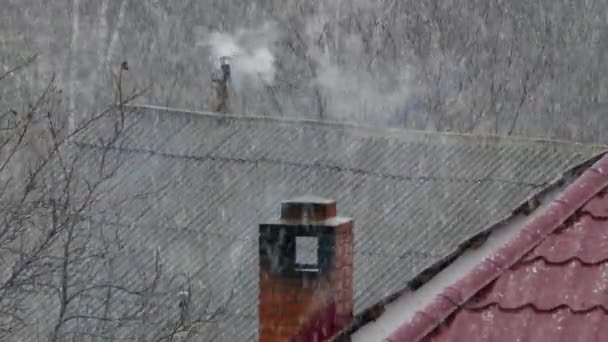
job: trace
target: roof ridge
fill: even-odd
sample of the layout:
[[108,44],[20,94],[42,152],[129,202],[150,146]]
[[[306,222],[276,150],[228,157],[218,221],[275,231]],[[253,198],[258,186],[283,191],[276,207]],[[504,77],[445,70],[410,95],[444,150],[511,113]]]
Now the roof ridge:
[[481,139],[491,141],[499,141],[509,143],[528,143],[558,145],[605,150],[608,149],[608,145],[575,142],[562,139],[540,138],[534,138],[522,136],[504,136],[488,134],[482,134],[434,131],[430,131],[396,127],[384,127],[345,122],[296,118],[255,115],[248,115],[226,114],[208,111],[200,111],[149,105],[129,105],[128,107],[136,109],[137,108],[169,112],[176,114],[188,114],[214,118],[227,118],[237,120],[266,121],[282,123],[296,123],[350,129],[362,132],[379,134],[384,137],[397,137],[402,136],[406,133],[429,137],[438,137],[460,139],[471,139],[477,142]]
[[517,236],[501,247],[490,257],[485,259],[466,275],[445,289],[427,306],[422,310],[415,314],[411,321],[404,323],[389,335],[384,341],[389,342],[407,341],[412,342],[419,341],[430,333],[451,314],[469,300],[488,284],[496,279],[524,257],[531,250],[547,236],[554,231],[573,214],[608,185],[608,154],[604,154],[598,161],[588,168],[544,209],[526,223]]

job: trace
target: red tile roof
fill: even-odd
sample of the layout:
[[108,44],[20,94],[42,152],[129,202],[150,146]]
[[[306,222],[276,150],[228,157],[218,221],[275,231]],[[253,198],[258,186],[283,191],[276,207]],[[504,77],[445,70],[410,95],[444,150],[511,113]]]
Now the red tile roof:
[[495,341],[582,341],[587,342],[608,340],[608,195],[601,192],[608,184],[608,154],[588,169],[541,213],[531,219],[518,236],[500,249],[494,256],[483,261],[469,274],[448,288],[429,305],[385,340],[390,342]]

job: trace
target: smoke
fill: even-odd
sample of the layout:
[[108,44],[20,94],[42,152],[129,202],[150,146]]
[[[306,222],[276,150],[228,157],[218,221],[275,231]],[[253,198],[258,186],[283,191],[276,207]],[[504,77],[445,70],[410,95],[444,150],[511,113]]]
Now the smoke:
[[[308,80],[307,89],[314,89],[313,102],[317,104],[317,108],[311,108],[313,113],[317,111],[329,120],[356,122],[368,124],[385,124],[406,107],[415,99],[417,90],[416,77],[416,69],[412,67],[411,59],[405,53],[395,59],[391,46],[387,45],[381,19],[384,15],[385,6],[381,3],[359,0],[348,1],[322,2],[316,13],[303,19],[303,26],[299,31],[306,44],[300,44],[307,50],[297,57],[306,65],[313,65],[312,77]],[[334,18],[355,18],[363,25],[358,28],[344,25]]]
[[325,99],[326,111],[333,119],[369,123],[385,122],[392,116],[411,101],[414,93],[414,88],[411,83],[411,73],[409,69],[399,70],[394,70],[389,79],[388,71],[376,74],[361,69],[354,66],[347,66],[327,63],[321,65],[317,76],[313,81],[316,87],[320,89]]
[[[392,61],[382,58],[382,47],[374,46],[374,42],[367,42],[358,34],[340,34],[340,41],[334,42],[330,41],[331,37],[326,38],[323,34],[308,28],[309,44],[308,56],[313,59],[317,67],[315,76],[311,81],[311,86],[316,87],[323,96],[325,107],[325,111],[331,119],[342,121],[351,121],[369,124],[385,124],[412,102],[418,90],[415,84],[415,72],[407,61]],[[315,45],[314,41],[322,41],[324,45],[321,49]],[[333,32],[338,32],[341,28],[335,27]],[[371,55],[370,50],[375,51]]]
[[231,67],[234,77],[237,81],[247,79],[255,81],[261,80],[267,84],[273,84],[276,72],[275,65],[275,57],[271,49],[272,45],[278,40],[277,30],[273,24],[268,23],[258,28],[252,29],[239,29],[235,33],[217,32],[213,32],[208,35],[202,44],[210,49],[210,55],[211,61],[216,69],[219,68],[219,58],[225,56],[231,57]]
[[[408,55],[398,60],[386,58],[383,38],[374,32],[371,37],[362,37],[363,32],[347,32],[333,20],[340,10],[337,4],[329,3],[319,14],[305,18],[303,27],[294,26],[294,31],[298,31],[304,42],[296,44],[296,54],[277,43],[283,38],[294,40],[291,31],[285,29],[279,30],[275,23],[267,23],[259,27],[238,29],[232,32],[220,31],[200,33],[199,45],[205,46],[215,74],[220,71],[220,56],[231,56],[232,98],[232,110],[244,114],[249,111],[256,113],[272,110],[279,110],[283,115],[305,116],[316,116],[322,112],[326,119],[378,124],[386,123],[409,108],[413,108],[412,104],[416,97],[415,70],[408,61]],[[288,70],[282,70],[282,77],[290,82],[290,86],[279,85],[269,97],[267,87],[259,86],[274,85],[277,74],[276,61],[280,58],[283,65],[289,66]],[[352,10],[368,9],[370,5],[361,0]]]

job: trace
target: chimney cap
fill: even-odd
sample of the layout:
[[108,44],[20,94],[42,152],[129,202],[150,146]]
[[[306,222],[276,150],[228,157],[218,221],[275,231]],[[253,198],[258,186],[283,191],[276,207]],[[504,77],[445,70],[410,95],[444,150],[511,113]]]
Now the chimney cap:
[[312,195],[305,195],[301,196],[288,200],[283,201],[282,203],[287,203],[292,204],[290,203],[309,204],[323,204],[327,205],[329,204],[336,203],[336,201],[332,199],[325,198],[314,195],[310,194]]
[[306,222],[309,221],[322,221],[334,218],[336,217],[336,201],[332,199],[323,198],[313,195],[307,195],[284,201],[281,204],[281,220]]

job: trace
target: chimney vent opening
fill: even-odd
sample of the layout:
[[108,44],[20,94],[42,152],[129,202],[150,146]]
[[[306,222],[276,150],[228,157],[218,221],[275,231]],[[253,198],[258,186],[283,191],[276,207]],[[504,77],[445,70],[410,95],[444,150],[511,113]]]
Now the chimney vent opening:
[[319,270],[318,262],[319,244],[318,237],[310,236],[296,236],[296,247],[295,264],[296,270],[304,272],[318,272]]

